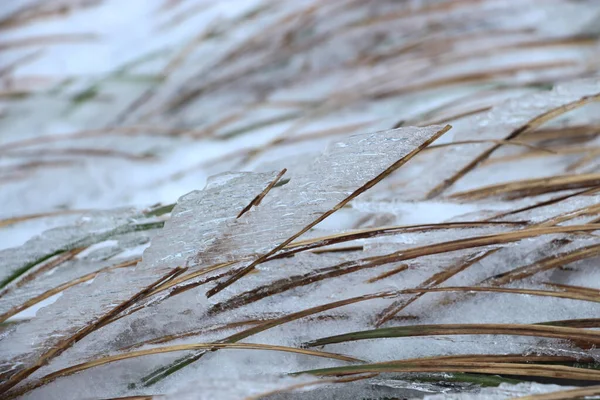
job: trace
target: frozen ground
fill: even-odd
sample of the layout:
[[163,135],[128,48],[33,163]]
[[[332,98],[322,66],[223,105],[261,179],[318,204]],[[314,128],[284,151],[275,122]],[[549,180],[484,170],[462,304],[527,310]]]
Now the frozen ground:
[[598,267],[600,119],[600,5],[594,0],[315,1],[99,0],[12,1],[0,10],[0,275],[0,391],[5,398],[51,399],[108,398],[137,395],[182,399],[475,398],[567,399],[598,395],[600,271]]

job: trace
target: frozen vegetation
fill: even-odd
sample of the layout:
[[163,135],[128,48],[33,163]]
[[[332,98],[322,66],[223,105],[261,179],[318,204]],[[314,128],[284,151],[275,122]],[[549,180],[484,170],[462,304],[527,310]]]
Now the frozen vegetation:
[[0,294],[0,399],[424,399],[525,399],[536,400],[600,398],[600,59],[600,4],[595,0],[387,0],[283,1],[136,0],[13,0],[0,8]]

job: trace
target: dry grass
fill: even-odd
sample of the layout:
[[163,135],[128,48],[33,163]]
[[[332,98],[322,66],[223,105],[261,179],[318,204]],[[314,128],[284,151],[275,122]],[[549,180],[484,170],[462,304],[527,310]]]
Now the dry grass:
[[[0,143],[0,155],[29,162],[4,165],[0,184],[23,181],[52,165],[42,157],[60,157],[60,168],[76,168],[78,159],[160,162],[160,155],[152,157],[142,151],[96,148],[95,139],[107,138],[158,137],[162,140],[231,143],[241,139],[247,144],[162,178],[173,181],[195,171],[231,164],[243,169],[286,153],[285,149],[383,126],[453,124],[456,137],[446,142],[437,142],[451,127],[440,127],[428,140],[357,188],[351,194],[293,234],[271,244],[270,250],[228,257],[227,261],[175,268],[63,338],[31,359],[2,372],[1,399],[15,398],[62,378],[103,365],[174,352],[186,352],[185,356],[160,367],[133,384],[137,390],[152,392],[152,385],[217,351],[239,349],[283,352],[348,362],[352,365],[302,371],[320,378],[274,390],[247,399],[373,378],[383,373],[398,373],[407,382],[425,374],[434,380],[482,385],[517,381],[593,384],[600,381],[600,373],[590,350],[600,345],[600,321],[596,318],[576,318],[527,324],[513,323],[427,324],[415,322],[424,317],[414,305],[433,299],[432,292],[456,294],[432,305],[441,308],[482,296],[505,296],[517,303],[526,296],[600,304],[599,289],[571,284],[546,274],[552,270],[570,278],[585,269],[568,270],[571,264],[600,257],[600,244],[593,242],[600,227],[600,205],[596,202],[600,181],[596,163],[600,155],[598,118],[588,108],[600,99],[600,93],[585,94],[545,109],[517,126],[484,119],[502,103],[495,96],[514,92],[515,114],[532,108],[516,94],[535,92],[543,96],[547,86],[596,73],[598,65],[569,56],[567,51],[588,51],[598,45],[598,38],[583,33],[546,37],[531,27],[481,29],[476,22],[488,22],[487,0],[445,1],[383,10],[356,0],[342,0],[330,3],[307,3],[282,12],[276,2],[266,1],[243,15],[203,26],[169,56],[153,81],[114,113],[108,125],[62,134],[43,135]],[[579,356],[548,354],[457,354],[379,362],[305,347],[355,342],[348,351],[360,350],[364,339],[383,347],[389,338],[450,336],[524,336],[569,344]],[[158,333],[49,373],[43,368],[87,336],[118,321],[132,320],[151,303],[155,311],[195,290],[198,296],[217,297],[194,327]],[[380,204],[402,200],[474,205],[479,212],[447,222],[407,225],[385,224],[365,217],[353,230],[313,236],[315,227],[340,210],[350,210],[354,200],[369,191],[388,196]],[[362,281],[369,292],[307,307],[299,304],[293,312],[263,311],[216,324],[210,320],[242,307],[256,311],[263,301],[322,285],[347,286],[345,278],[360,271],[373,273]],[[352,308],[370,300],[386,307],[371,310],[369,329],[313,339],[305,343],[282,334],[292,345],[240,342],[255,335],[299,321],[316,330],[327,320],[352,321]],[[89,247],[112,237],[116,230],[80,247],[77,241],[22,265],[1,284],[1,297],[36,283],[46,274],[56,273]],[[69,291],[115,269],[136,266],[139,258],[93,270],[27,297],[0,315],[0,322],[10,331],[7,319],[57,294]],[[79,1],[67,6],[44,6],[41,1],[1,18],[0,31],[14,29],[94,6],[99,1]],[[531,178],[526,166],[518,179],[470,183],[468,190],[449,192],[476,173],[530,162],[563,167],[560,173]],[[211,5],[189,1],[167,0],[157,12],[166,16],[157,31],[166,32],[206,11]],[[0,52],[99,39],[93,34],[50,34],[1,42]],[[243,223],[282,182],[285,168],[243,208],[229,211]],[[383,290],[381,285],[401,283],[414,267],[427,271],[433,255],[446,257],[451,261],[403,289]],[[161,229],[174,204],[152,208],[137,215],[147,221],[126,231]],[[599,386],[586,386],[571,390],[523,397],[532,400],[572,399],[600,395]],[[451,281],[490,261],[507,261],[503,272],[486,272],[485,278],[457,286]],[[87,212],[73,209],[16,216],[0,220],[0,228],[12,228],[21,222]],[[320,84],[334,77],[336,84],[310,98],[277,96],[279,90]],[[390,236],[416,238],[413,245],[397,247],[382,255],[373,255],[368,246]],[[0,69],[0,78],[8,82],[21,67],[43,55],[35,50]],[[0,87],[2,101],[18,102],[40,92],[35,88]],[[309,272],[295,272],[293,261],[303,253],[321,254],[324,261]],[[220,111],[189,123],[187,114],[215,99],[227,103]],[[263,28],[246,34],[233,47],[219,46],[222,37],[258,21]],[[256,266],[289,260],[287,276],[271,280]],[[205,54],[198,51],[207,45],[220,49],[207,70],[188,70]],[[508,258],[506,249],[533,242],[532,257]],[[489,124],[495,138],[467,134],[482,120]],[[470,152],[457,169],[450,157],[456,149],[485,149]],[[277,132],[259,145],[247,139],[267,128]],[[254,288],[236,289],[251,273],[263,278]],[[171,343],[210,334],[220,339],[188,344]],[[353,50],[341,62],[333,48],[350,43]],[[412,103],[439,96],[440,100],[410,112]],[[524,56],[541,51],[558,51],[550,60]],[[321,29],[338,14],[348,18],[333,29]],[[514,63],[493,63],[504,54],[519,60]],[[280,65],[303,65],[286,76]],[[474,89],[461,97],[445,99],[445,94]],[[547,247],[535,244],[537,239],[557,239]],[[282,113],[255,119],[264,110],[276,110]],[[391,41],[390,31],[406,37],[400,42]],[[311,64],[322,51],[328,62]],[[227,238],[226,227],[210,236]],[[435,174],[436,167],[448,165],[446,174]],[[411,306],[416,310],[411,316],[398,314]],[[174,322],[182,313],[170,309]],[[428,235],[439,239],[420,243]],[[329,265],[330,256],[341,260]],[[143,395],[127,399],[150,399]]]

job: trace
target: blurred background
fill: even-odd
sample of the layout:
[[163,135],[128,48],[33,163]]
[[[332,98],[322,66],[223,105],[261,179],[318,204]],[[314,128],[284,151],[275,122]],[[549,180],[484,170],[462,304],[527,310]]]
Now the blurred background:
[[142,207],[171,203],[190,190],[203,188],[208,176],[224,171],[269,169],[283,159],[301,161],[301,154],[322,151],[328,142],[350,134],[403,126],[450,122],[456,127],[441,139],[446,142],[457,139],[463,118],[488,112],[495,105],[528,93],[548,90],[558,83],[597,75],[599,63],[600,3],[595,0],[377,0],[336,0],[330,1],[278,0],[10,0],[0,8],[0,219],[19,218],[39,214],[44,216],[1,230],[0,248],[17,246],[33,235],[77,216],[86,209],[128,206]]

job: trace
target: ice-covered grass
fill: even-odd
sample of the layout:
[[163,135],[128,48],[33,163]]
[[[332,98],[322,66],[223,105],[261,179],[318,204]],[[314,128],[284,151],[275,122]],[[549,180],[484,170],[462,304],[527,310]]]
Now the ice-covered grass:
[[600,8],[594,0],[329,1],[75,0],[22,0],[0,10],[0,254],[0,397],[42,399],[139,397],[184,399],[491,398],[570,399],[599,395],[600,293],[600,217],[598,31]]

